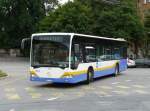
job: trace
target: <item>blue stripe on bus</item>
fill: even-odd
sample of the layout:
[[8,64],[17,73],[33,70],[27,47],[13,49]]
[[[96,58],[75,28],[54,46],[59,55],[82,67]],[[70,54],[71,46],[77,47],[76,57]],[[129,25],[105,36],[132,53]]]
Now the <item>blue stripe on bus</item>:
[[71,78],[47,78],[35,77],[31,77],[30,80],[33,81],[39,81],[44,82],[48,81],[46,82],[60,83],[76,83],[86,80],[86,74],[80,74],[82,75],[78,75]]
[[110,69],[98,71],[95,71],[94,74],[94,78],[95,78],[99,77],[113,74],[115,72],[115,68],[112,68]]
[[125,71],[127,68],[127,59],[121,59],[119,63],[119,69],[120,73],[121,71]]

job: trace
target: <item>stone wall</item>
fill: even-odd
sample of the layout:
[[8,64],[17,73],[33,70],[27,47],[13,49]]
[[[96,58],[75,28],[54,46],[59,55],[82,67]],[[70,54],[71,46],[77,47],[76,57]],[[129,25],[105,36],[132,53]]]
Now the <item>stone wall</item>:
[[0,49],[0,57],[6,56],[5,57],[7,56],[16,57],[22,56],[20,49]]

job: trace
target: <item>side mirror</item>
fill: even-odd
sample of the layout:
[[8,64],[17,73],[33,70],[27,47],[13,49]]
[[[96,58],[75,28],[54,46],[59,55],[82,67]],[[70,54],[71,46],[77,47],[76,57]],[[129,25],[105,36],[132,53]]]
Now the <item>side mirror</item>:
[[31,38],[26,38],[22,39],[21,45],[21,49],[24,50],[25,48],[25,44],[29,41],[31,41]]

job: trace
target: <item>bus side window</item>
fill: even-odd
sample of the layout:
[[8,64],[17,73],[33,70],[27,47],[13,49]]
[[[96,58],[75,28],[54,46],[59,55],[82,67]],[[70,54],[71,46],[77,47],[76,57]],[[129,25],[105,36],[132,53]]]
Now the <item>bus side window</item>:
[[83,56],[82,51],[80,45],[81,44],[75,44],[77,43],[73,44],[72,51],[72,56],[71,57],[72,61],[71,59],[72,65],[72,69],[76,69],[78,67],[79,63],[83,62]]
[[123,59],[127,59],[127,47],[123,47]]
[[112,55],[111,54],[111,48],[110,47],[106,47],[105,50],[105,60],[108,61],[106,60],[111,60],[112,56],[111,58]]
[[126,52],[127,54],[126,49],[127,51],[126,47],[120,47],[120,56],[121,58],[119,59],[126,59],[127,57]]
[[115,60],[119,60],[120,58],[120,48],[118,47],[114,47],[112,51],[113,59]]
[[74,52],[76,60],[77,61],[82,62],[83,60],[83,56],[82,51],[80,45],[81,44],[74,44]]
[[86,62],[96,62],[97,61],[96,58],[96,48],[94,46],[90,45],[86,45],[85,48],[86,56],[85,56],[86,58]]

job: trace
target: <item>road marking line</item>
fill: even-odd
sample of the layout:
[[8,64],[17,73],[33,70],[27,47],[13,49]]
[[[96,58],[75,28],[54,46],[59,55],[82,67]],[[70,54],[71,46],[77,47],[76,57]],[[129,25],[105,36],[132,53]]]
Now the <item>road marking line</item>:
[[33,99],[38,99],[42,97],[42,94],[39,93],[35,91],[35,89],[31,87],[26,87],[25,89],[31,97]]
[[106,97],[112,97],[112,95],[108,95],[110,94],[106,95],[104,96]]
[[100,86],[100,88],[105,89],[114,89],[112,87],[108,86]]
[[94,88],[90,86],[86,86],[82,88],[85,90],[93,90]]
[[52,96],[59,97],[60,97],[64,96],[64,93],[58,92],[54,93],[53,92]]
[[132,85],[133,87],[140,88],[147,88],[145,86],[141,85]]
[[0,84],[0,86],[7,86],[8,85],[16,82],[24,79],[25,78],[21,78],[17,79],[12,79],[12,80],[7,82],[7,83]]
[[111,105],[113,104],[113,102],[103,101],[99,101],[97,102],[101,105],[106,105],[104,106],[108,105],[106,106]]
[[124,89],[127,89],[131,88],[126,86],[120,85],[118,86],[116,86],[116,87]]
[[5,88],[4,91],[7,92],[15,92],[17,90],[14,88]]
[[79,97],[81,97],[85,95],[85,93],[83,92],[76,92],[75,94]]
[[15,109],[11,109],[8,111],[15,111]]
[[149,94],[149,92],[141,90],[136,90],[134,91],[140,94]]
[[115,83],[110,83],[114,85],[116,84],[119,84],[121,82],[113,82]]
[[111,97],[113,96],[105,92],[101,91],[102,92],[96,92],[97,95],[101,97]]
[[36,90],[30,87],[26,87],[25,90],[33,92],[34,91]]
[[118,94],[126,95],[130,94],[124,91],[111,91]]
[[5,95],[7,96],[6,97],[10,100],[18,100],[22,98],[17,94],[13,93],[15,94],[11,93],[13,94],[9,93]]
[[133,81],[131,80],[124,80],[127,82]]
[[96,92],[96,94],[99,94],[103,96],[109,95],[109,94],[103,91],[98,91],[100,92]]
[[42,95],[39,93],[37,93],[33,92],[35,93],[30,93],[28,94],[32,97],[30,98],[36,99],[40,98]]
[[56,98],[49,98],[48,101],[52,101],[58,99],[58,97],[54,97]]

